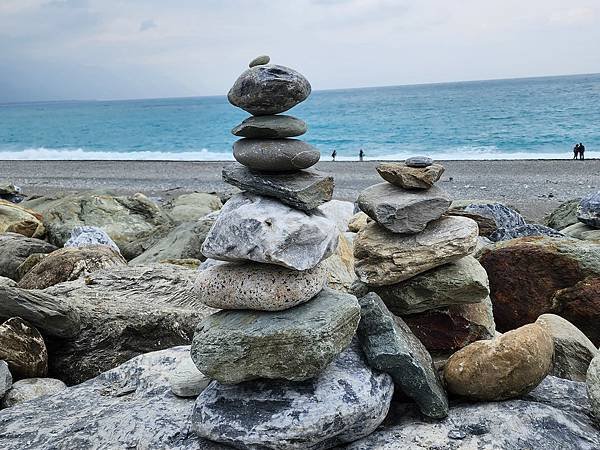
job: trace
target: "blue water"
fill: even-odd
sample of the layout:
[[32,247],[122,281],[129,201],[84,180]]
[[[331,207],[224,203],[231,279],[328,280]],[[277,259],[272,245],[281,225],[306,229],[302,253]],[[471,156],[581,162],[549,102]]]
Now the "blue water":
[[[580,141],[586,145],[586,157],[600,157],[600,75],[573,76],[437,84],[313,92],[309,99],[287,113],[305,119],[310,131],[302,138],[318,147],[326,158],[335,148],[340,159],[355,159],[361,147],[371,159],[401,159],[412,154],[425,154],[440,159],[570,158],[573,144]],[[245,112],[230,105],[224,96],[190,98],[117,101],[53,102],[0,105],[0,159],[165,159],[202,160],[231,159],[231,146],[235,139],[228,131],[247,116]]]

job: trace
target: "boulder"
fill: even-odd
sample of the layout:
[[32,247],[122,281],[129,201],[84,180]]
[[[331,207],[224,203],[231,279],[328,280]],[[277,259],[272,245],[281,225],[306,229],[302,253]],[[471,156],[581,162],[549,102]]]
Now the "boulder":
[[165,208],[173,220],[178,224],[185,222],[193,222],[198,220],[213,212],[221,209],[223,205],[219,197],[213,194],[194,192],[180,195],[165,205]]
[[0,399],[2,399],[7,391],[11,388],[13,379],[9,369],[8,364],[4,361],[0,359]]
[[368,215],[361,211],[352,216],[348,224],[348,230],[351,232],[357,233],[363,229],[371,219],[370,219]]
[[231,165],[223,169],[222,176],[224,181],[246,191],[256,194],[275,198],[285,204],[304,211],[312,211],[320,205],[331,200],[334,187],[334,178],[312,170],[307,170],[290,173],[273,174],[256,172],[241,165]]
[[7,363],[11,373],[15,379],[46,376],[48,368],[48,356],[46,346],[42,337],[38,331],[20,318],[16,317],[8,320],[0,325],[0,359]]
[[[488,273],[495,320],[499,331],[503,332],[535,321],[541,314],[557,312],[556,297],[558,291],[573,287],[588,276],[600,275],[600,246],[570,239],[557,239],[545,237],[529,237],[505,241],[484,249],[479,258],[481,263]],[[578,321],[568,317],[559,312],[558,314],[566,318],[585,332]],[[574,299],[565,292],[570,301]]]
[[600,277],[594,275],[583,279],[572,286],[557,291],[553,297],[553,312],[568,320],[583,332],[596,346],[600,346],[600,330],[597,325],[600,320]]
[[320,157],[320,152],[314,147],[306,142],[295,139],[254,139],[244,138],[235,142],[233,146],[233,156],[239,163],[253,170],[278,173],[293,172],[311,167],[319,161]]
[[351,288],[353,284],[357,279],[354,267],[353,244],[344,233],[339,235],[339,241],[335,253],[319,264],[327,272],[327,285],[333,289],[351,293]]
[[116,366],[133,357],[145,352],[190,343],[196,326],[204,317],[216,311],[203,305],[191,292],[195,271],[174,265],[173,264],[121,267],[95,272],[86,278],[58,284],[39,292],[50,296],[63,304],[72,304],[81,317],[81,332],[75,336],[63,339],[48,339],[50,373],[68,384],[80,383]]
[[2,407],[7,408],[42,397],[51,396],[66,389],[66,385],[61,380],[50,378],[29,378],[16,381],[11,388],[2,400]]
[[548,374],[551,367],[554,348],[552,338],[539,324],[529,324],[490,340],[486,340],[475,342],[453,354],[444,366],[444,376],[449,392],[472,400],[502,400],[519,397],[527,393],[537,386]]
[[596,356],[591,362],[587,371],[586,384],[587,391],[592,413],[598,421],[600,418],[600,356]]
[[281,380],[264,380],[250,381],[235,385],[225,385],[214,381],[198,396],[192,419],[192,431],[200,436],[241,449],[267,449],[312,450],[327,449],[356,440],[373,432],[384,419],[388,411],[393,392],[393,383],[389,375],[372,371],[366,363],[359,347],[355,344],[341,354],[322,372],[314,378],[301,382],[292,382]]
[[68,195],[57,199],[43,197],[25,202],[28,207],[43,214],[44,222],[50,242],[61,247],[69,240],[72,230],[78,226],[94,226],[103,229],[119,247],[123,256],[129,260],[139,255],[130,251],[128,245],[148,234],[155,234],[163,227],[171,228],[173,224],[172,220],[158,205],[142,194],[137,194],[130,196],[116,196],[104,193],[87,192],[85,193]]
[[359,232],[354,244],[355,266],[357,274],[362,281],[373,286],[380,286],[394,284],[408,279],[418,274],[447,263],[455,261],[469,254],[475,249],[478,232],[476,223],[470,219],[459,217],[445,217],[429,223],[424,231],[416,235],[400,235],[389,231],[374,222],[369,223],[364,229]]
[[400,315],[419,313],[431,309],[441,308],[451,305],[482,302],[489,294],[489,284],[486,271],[474,257],[466,256],[452,263],[443,265],[420,274],[401,283],[372,288],[380,296],[393,314]]
[[497,228],[505,228],[509,229],[518,227],[526,224],[524,218],[516,211],[500,203],[495,203],[483,204],[479,203],[477,204],[471,204],[465,207],[464,211],[471,213],[475,213],[494,220]]
[[435,422],[422,418],[417,407],[412,404],[394,403],[384,425],[370,435],[349,445],[346,450],[443,450],[483,449],[488,450],[558,449],[563,450],[594,450],[600,447],[600,434],[592,419],[584,384],[548,376],[538,387],[522,398],[500,402],[452,403],[448,418]]
[[545,218],[543,224],[557,230],[562,230],[574,224],[578,223],[577,215],[577,211],[581,198],[577,198],[565,202],[560,205],[547,216]]
[[367,360],[372,368],[388,373],[392,376],[395,386],[415,401],[424,415],[434,418],[442,418],[448,416],[448,400],[443,386],[433,365],[432,358],[422,344],[413,334],[405,323],[399,318],[390,313],[381,299],[374,293],[370,293],[359,299],[361,310],[361,317],[358,329],[358,336]]
[[554,347],[554,354],[552,368],[550,374],[558,377],[576,381],[581,381],[585,382],[588,368],[591,361],[599,352],[592,342],[575,326],[561,317],[554,314],[543,314],[537,319],[536,323],[542,326],[553,339]]
[[490,339],[495,336],[495,326],[491,302],[488,298],[481,302],[472,304],[452,305],[445,308],[430,310],[416,314],[404,315],[403,319],[417,337],[429,351],[437,353],[447,353],[456,351],[475,341]]
[[[26,258],[19,266],[16,271],[15,279],[20,280],[38,264],[50,254],[42,253],[33,253]],[[15,282],[15,286],[17,285]]]
[[227,450],[218,444],[201,439],[187,431],[195,400],[180,398],[172,394],[168,378],[179,363],[189,355],[189,345],[141,355],[85,383],[65,389],[51,396],[30,401],[0,411],[0,428],[2,432],[2,449],[7,450],[21,450],[26,448],[45,449],[121,449],[126,448],[196,450]]
[[0,276],[0,287],[16,287],[17,285],[17,283],[13,280],[9,278]]
[[297,71],[283,66],[268,64],[266,65],[259,65],[246,70],[237,79],[228,94],[228,99],[231,104],[245,110],[255,116],[276,114],[287,111],[307,98],[311,92],[311,86],[307,79]]
[[260,65],[264,65],[269,63],[271,58],[267,55],[261,55],[257,57],[250,61],[249,66],[251,68]]
[[498,228],[488,236],[491,241],[495,242],[513,239],[521,237],[540,236],[545,236],[559,238],[564,236],[563,234],[552,228],[537,224],[526,224],[511,228]]
[[307,130],[307,126],[305,122],[295,117],[284,115],[267,115],[265,116],[253,116],[249,117],[232,129],[232,134],[242,137],[251,138],[269,138],[273,139],[280,138],[296,137],[305,134]]
[[388,183],[381,183],[369,187],[361,192],[357,200],[359,208],[380,225],[395,233],[408,234],[418,233],[424,230],[428,223],[441,217],[448,209],[451,203],[449,196],[441,188],[433,187],[427,190],[407,190]]
[[29,270],[18,283],[19,287],[26,289],[43,289],[65,281],[70,281],[89,274],[101,269],[108,269],[114,267],[126,265],[126,262],[121,255],[108,246],[102,246],[73,248],[69,247],[58,250],[49,254]]
[[432,187],[435,182],[439,180],[445,169],[441,164],[433,164],[423,168],[419,167],[410,167],[405,164],[396,162],[385,162],[378,165],[376,169],[379,174],[383,179],[392,184],[401,188],[408,189],[428,189]]
[[581,222],[594,228],[600,228],[600,191],[586,196],[582,198],[577,210],[577,219]]
[[312,268],[335,251],[339,234],[335,223],[317,213],[311,214],[297,210],[272,199],[248,193],[241,193],[234,196],[226,203],[202,246],[202,252],[206,257],[228,261],[251,261],[274,264],[297,270],[306,270]]
[[360,308],[354,296],[325,288],[309,302],[287,310],[274,312],[237,310],[220,311],[199,322],[192,344],[192,358],[201,372],[213,379],[229,384],[260,378],[281,379],[300,381],[316,376],[342,351],[347,348],[356,330],[360,316]]
[[43,224],[41,215],[23,207],[8,201],[0,199],[0,233],[13,232],[27,237],[38,238],[44,237],[45,229]]
[[21,203],[26,196],[21,192],[21,188],[12,184],[4,184],[0,186],[0,199],[6,200],[13,203]]
[[177,365],[168,378],[172,392],[179,397],[196,397],[210,384],[211,380],[199,371],[191,358],[188,351],[188,353]]
[[320,265],[305,271],[298,271],[274,265],[251,263],[220,263],[199,272],[195,282],[194,292],[199,301],[210,307],[229,310],[234,309],[244,309],[270,311],[278,311],[288,309],[308,301],[321,291],[327,278],[327,271]]
[[492,218],[481,215],[475,212],[468,212],[462,209],[451,209],[445,213],[446,215],[455,216],[460,216],[468,218],[473,220],[478,223],[479,232],[479,236],[482,237],[487,238],[495,232],[499,228],[497,228],[495,220]]
[[600,229],[594,228],[590,226],[580,222],[569,226],[561,230],[561,233],[568,237],[583,240],[596,241],[600,241]]
[[73,248],[92,247],[100,245],[109,247],[115,251],[120,253],[120,250],[116,243],[108,236],[108,234],[98,227],[90,226],[79,226],[72,229],[69,239],[64,244],[64,248]]
[[39,239],[23,237],[23,235],[15,233],[0,234],[0,276],[8,277],[17,281],[17,271],[19,267],[30,255],[38,253],[49,253],[58,249],[55,246]]
[[352,202],[339,200],[331,200],[318,207],[320,212],[337,225],[338,229],[342,232],[348,231],[348,225],[355,212],[355,207]]

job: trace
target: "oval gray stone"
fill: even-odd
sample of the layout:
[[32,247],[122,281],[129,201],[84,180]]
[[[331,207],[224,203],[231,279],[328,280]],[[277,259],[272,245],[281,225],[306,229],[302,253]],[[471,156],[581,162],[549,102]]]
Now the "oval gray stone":
[[306,169],[316,164],[320,158],[320,153],[316,148],[305,142],[294,139],[251,139],[245,138],[235,142],[233,146],[233,156],[238,162],[251,169],[267,172],[293,172],[302,169]]
[[243,72],[235,82],[228,94],[228,100],[232,104],[243,109],[253,115],[268,115],[277,114],[288,110],[306,99],[311,94],[311,85],[305,77],[295,70],[283,66],[267,64],[253,67]]
[[44,396],[52,395],[65,389],[68,387],[63,382],[57,379],[49,378],[28,378],[17,381],[13,384],[11,388],[2,400],[2,407],[8,408],[24,402],[29,401]]
[[425,167],[429,166],[433,164],[433,160],[431,158],[423,156],[416,156],[406,159],[405,162],[406,166],[411,167]]
[[269,63],[271,58],[267,55],[260,55],[250,61],[249,66],[251,68],[260,65],[264,65]]
[[235,385],[225,385],[214,382],[198,397],[192,418],[192,431],[203,437],[243,449],[319,450],[354,441],[373,432],[383,420],[388,412],[393,391],[393,384],[389,375],[372,371],[366,363],[359,347],[356,343],[340,355],[321,373],[314,378],[303,382],[292,382],[281,380],[251,381]]
[[360,317],[360,308],[355,296],[325,288],[312,300],[294,308],[275,312],[242,310],[220,311],[202,320],[196,329],[191,350],[192,359],[200,371],[209,377],[225,384],[234,384],[259,378],[282,379],[301,381],[316,376],[341,352],[348,347],[357,328]]
[[302,135],[307,132],[307,126],[305,122],[295,117],[284,115],[268,115],[264,116],[253,116],[246,119],[241,123],[232,129],[232,134],[242,137],[251,138],[283,138],[294,137]]

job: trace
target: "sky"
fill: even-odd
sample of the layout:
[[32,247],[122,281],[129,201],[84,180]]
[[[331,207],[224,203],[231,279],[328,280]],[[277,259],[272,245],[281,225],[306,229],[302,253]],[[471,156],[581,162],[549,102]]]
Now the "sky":
[[294,68],[306,75],[315,90],[343,88],[600,72],[600,0],[210,0],[0,0],[0,102],[44,100],[150,98],[225,94],[253,56],[268,54],[273,62]]

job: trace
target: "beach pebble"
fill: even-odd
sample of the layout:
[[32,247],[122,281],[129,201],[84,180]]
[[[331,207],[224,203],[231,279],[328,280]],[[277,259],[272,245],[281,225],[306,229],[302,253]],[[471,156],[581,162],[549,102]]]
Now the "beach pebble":
[[2,407],[7,408],[44,396],[52,395],[67,389],[67,386],[61,380],[50,378],[29,378],[16,381],[11,388],[2,400]]
[[188,352],[185,358],[179,362],[173,372],[168,377],[171,389],[174,394],[179,397],[196,397],[209,385],[212,380],[202,374],[197,368]]
[[583,198],[582,199],[577,210],[577,217],[579,221],[589,226],[596,228],[600,228],[600,192],[596,192],[598,193],[591,194]]
[[267,55],[260,55],[250,61],[249,66],[251,68],[260,65],[265,65],[269,63],[271,58]]
[[268,115],[264,116],[253,116],[246,119],[241,123],[232,129],[232,134],[236,136],[251,138],[283,138],[294,137],[302,135],[307,132],[307,126],[305,122],[295,117],[284,115]]
[[37,329],[18,317],[13,317],[0,325],[0,359],[5,361],[15,378],[24,378],[44,376],[47,374],[48,366],[48,355],[44,339]]
[[407,189],[428,189],[432,187],[435,182],[439,180],[445,169],[441,164],[433,164],[426,167],[411,167],[401,163],[380,163],[376,169],[381,177],[388,182],[399,187]]
[[433,161],[431,158],[423,156],[415,156],[413,157],[407,158],[405,161],[405,165],[409,167],[420,168],[421,168],[433,165]]
[[306,169],[316,164],[320,158],[320,153],[316,148],[305,142],[294,139],[251,139],[245,138],[235,142],[233,146],[233,156],[238,162],[251,169],[270,173],[293,172],[302,169]]
[[277,114],[288,110],[306,99],[311,94],[311,85],[303,75],[292,69],[282,66],[269,64],[256,66],[246,70],[238,78],[228,93],[228,99],[230,103],[256,116]]

